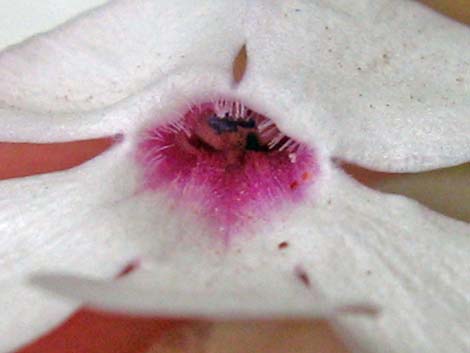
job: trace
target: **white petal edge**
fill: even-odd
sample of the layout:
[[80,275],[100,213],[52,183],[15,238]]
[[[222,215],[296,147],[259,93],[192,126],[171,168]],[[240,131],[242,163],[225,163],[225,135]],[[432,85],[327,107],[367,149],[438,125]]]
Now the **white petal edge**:
[[[290,289],[287,293],[277,283],[274,289],[275,283],[269,270],[264,270],[272,278],[266,283],[259,282],[257,287],[248,288],[244,286],[235,289],[233,285],[230,286],[232,290],[211,292],[207,291],[166,289],[162,282],[152,290],[142,285],[142,278],[146,283],[153,272],[139,270],[128,278],[118,281],[98,280],[81,276],[57,274],[36,274],[31,277],[31,283],[50,292],[69,298],[77,299],[100,309],[143,315],[187,319],[191,318],[215,320],[239,320],[254,319],[325,318],[329,319],[338,315],[354,315],[374,317],[379,310],[372,304],[348,298],[329,301],[322,297],[320,293],[312,294],[303,288],[294,296]],[[157,275],[154,282],[160,282]],[[259,271],[258,275],[263,275],[263,271]]]
[[244,42],[241,26],[245,9],[243,3],[213,0],[202,0],[198,1],[178,0],[170,2],[149,0],[116,0],[45,35],[41,35],[0,53],[0,107],[6,110],[43,114],[79,112],[94,110],[108,106],[132,95],[153,83],[160,77],[181,66],[206,64],[229,70],[233,59]]
[[[240,312],[251,317],[288,313],[299,314],[300,306],[305,313],[318,313],[318,303],[332,303],[334,307],[348,302],[376,304],[380,311],[377,318],[334,317],[339,328],[362,349],[370,352],[435,353],[446,351],[464,353],[468,347],[468,337],[470,306],[468,275],[470,268],[468,256],[470,249],[470,225],[443,217],[403,197],[381,194],[363,187],[333,168],[325,177],[327,181],[305,205],[270,220],[271,225],[264,225],[256,235],[241,235],[225,252],[197,221],[189,228],[185,220],[155,235],[152,243],[148,243],[142,269],[120,283],[103,282],[68,276],[46,275],[36,277],[35,283],[70,298],[81,299],[95,305],[120,311],[146,310],[150,313],[180,316],[185,313],[226,318],[240,306]],[[295,273],[299,265],[310,277],[312,287],[306,287]],[[278,247],[278,243],[288,240],[290,247],[283,252]],[[191,294],[195,300],[188,301]]]
[[45,271],[58,270],[93,275],[103,278],[112,278],[140,252],[113,223],[113,218],[105,216],[111,212],[106,209],[132,194],[135,190],[135,177],[128,161],[128,143],[123,143],[93,160],[69,171],[24,178],[5,180],[0,183],[0,237],[2,245],[0,249],[0,306],[2,310],[2,319],[0,325],[0,352],[9,351],[44,333],[65,319],[77,306],[77,302],[65,301],[32,288],[25,283],[29,273],[41,270]]
[[6,47],[17,43],[33,35],[50,30],[58,25],[91,8],[104,4],[108,0],[43,0],[39,2],[32,2],[28,0],[18,0],[14,1],[4,0],[0,0],[0,6],[2,10],[0,17],[0,28],[3,28],[0,32],[0,51]]
[[261,96],[267,103],[276,100],[290,118],[279,122],[280,127],[291,136],[301,136],[308,132],[308,140],[327,147],[330,155],[376,170],[402,172],[414,172],[460,164],[470,160],[470,28],[435,12],[415,1],[393,0],[363,0],[350,3],[343,1],[298,1],[289,2],[252,1],[246,25],[249,66],[240,88],[244,94]]
[[200,65],[193,65],[189,67],[182,67],[177,70],[162,74],[157,81],[149,85],[136,95],[132,95],[113,105],[97,110],[62,113],[42,113],[18,110],[0,109],[0,119],[3,128],[0,132],[0,141],[11,142],[61,142],[122,134],[131,135],[141,130],[144,125],[148,123],[166,122],[170,119],[175,119],[188,110],[192,103],[198,103],[202,100],[209,100],[218,95],[233,95],[231,87],[231,78],[227,70],[216,66]]

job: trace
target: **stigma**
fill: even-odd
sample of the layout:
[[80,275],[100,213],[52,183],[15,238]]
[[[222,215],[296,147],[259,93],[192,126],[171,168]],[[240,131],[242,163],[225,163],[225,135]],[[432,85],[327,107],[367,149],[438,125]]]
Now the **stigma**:
[[207,223],[217,236],[222,236],[227,239],[259,221],[269,222],[269,217],[289,205],[302,202],[309,188],[314,182],[319,171],[314,151],[310,148],[283,133],[271,119],[251,109],[240,101],[221,99],[190,106],[183,114],[166,124],[157,124],[145,130],[138,145],[137,154],[137,161],[143,172],[143,186],[146,190],[167,192],[180,207],[188,208]]

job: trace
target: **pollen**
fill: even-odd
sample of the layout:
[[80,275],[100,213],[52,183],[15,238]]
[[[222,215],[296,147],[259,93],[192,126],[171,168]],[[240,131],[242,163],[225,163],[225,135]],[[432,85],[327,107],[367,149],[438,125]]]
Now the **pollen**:
[[289,204],[301,203],[319,171],[314,152],[311,148],[291,138],[279,130],[275,123],[267,117],[256,112],[238,101],[221,99],[192,106],[183,114],[167,124],[158,124],[145,130],[138,145],[137,160],[143,171],[144,189],[167,192],[182,207],[188,208],[206,221],[220,235],[230,237],[252,224],[262,220],[269,222],[270,215]]

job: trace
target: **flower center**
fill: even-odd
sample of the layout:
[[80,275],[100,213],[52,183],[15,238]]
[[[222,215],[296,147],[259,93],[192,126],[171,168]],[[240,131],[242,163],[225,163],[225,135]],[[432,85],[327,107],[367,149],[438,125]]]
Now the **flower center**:
[[318,168],[313,151],[280,131],[272,120],[248,108],[239,101],[219,100],[192,106],[180,119],[165,125],[159,125],[148,129],[139,145],[137,158],[144,171],[144,186],[152,190],[165,190],[183,207],[188,207],[198,215],[202,215],[217,232],[229,236],[239,231],[244,227],[259,220],[268,221],[267,214],[275,211],[288,202],[300,201],[305,194],[306,188],[314,181]]

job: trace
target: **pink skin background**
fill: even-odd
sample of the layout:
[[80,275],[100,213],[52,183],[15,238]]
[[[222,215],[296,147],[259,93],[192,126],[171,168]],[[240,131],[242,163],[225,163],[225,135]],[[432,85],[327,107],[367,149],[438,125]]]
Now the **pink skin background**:
[[[86,309],[81,309],[64,323],[50,333],[16,352],[19,353],[138,353],[147,351],[154,343],[160,340],[173,331],[187,324],[187,322],[159,319],[161,318],[148,319],[102,313]],[[112,143],[110,139],[101,139],[78,142],[43,145],[0,143],[0,179],[17,177],[68,169],[89,159],[107,149]],[[470,23],[470,8],[468,0],[421,0],[425,3],[465,23]],[[324,323],[320,323],[315,330],[319,336],[318,345],[312,348],[312,352],[344,353],[346,351]],[[384,175],[370,173],[354,167],[347,167],[348,171],[362,181],[372,183],[382,179]]]

